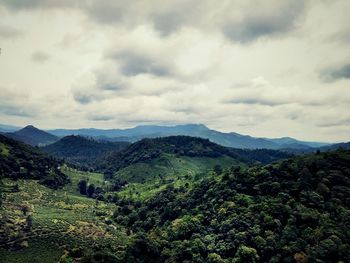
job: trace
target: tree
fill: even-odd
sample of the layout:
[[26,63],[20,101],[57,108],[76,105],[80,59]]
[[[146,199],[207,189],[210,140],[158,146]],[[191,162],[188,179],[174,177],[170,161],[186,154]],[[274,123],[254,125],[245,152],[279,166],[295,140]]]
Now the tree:
[[94,184],[90,184],[87,189],[87,193],[88,197],[92,197],[93,196],[95,192],[95,188]]
[[222,165],[218,165],[218,164],[214,166],[214,171],[217,175],[221,174],[223,170],[221,166]]
[[78,186],[80,194],[85,195],[87,194],[87,182],[84,180],[80,180],[78,184]]
[[248,247],[244,245],[241,245],[238,249],[234,257],[233,262],[238,263],[242,262],[249,263],[255,263],[259,261],[259,257],[256,250],[254,248]]

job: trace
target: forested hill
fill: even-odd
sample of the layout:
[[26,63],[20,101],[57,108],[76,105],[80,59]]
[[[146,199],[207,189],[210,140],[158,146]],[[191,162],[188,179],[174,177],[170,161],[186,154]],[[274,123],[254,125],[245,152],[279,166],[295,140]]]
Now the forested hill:
[[97,158],[100,158],[108,152],[113,151],[118,152],[126,147],[131,144],[127,142],[107,142],[97,141],[93,139],[85,137],[70,135],[72,136],[67,136],[52,144],[42,147],[42,150],[54,156],[65,159],[69,162],[78,165],[86,167],[92,167]]
[[66,175],[63,174],[59,169],[59,163],[54,159],[46,155],[35,148],[25,144],[6,137],[0,134],[0,178],[23,179],[33,179],[40,180],[40,183],[52,188],[59,188],[69,181]]
[[142,204],[128,200],[118,200],[115,218],[117,222],[131,228],[136,235],[127,251],[126,258],[131,262],[293,262],[301,263],[326,262],[350,262],[350,151],[338,151],[300,157],[259,168],[254,167],[244,170],[237,169],[227,170],[223,173],[220,180],[216,178],[203,180],[194,185],[191,189],[170,187]]
[[145,162],[157,158],[163,153],[172,154],[179,156],[198,157],[214,157],[228,156],[236,159],[242,162],[249,163],[268,163],[292,156],[287,153],[274,150],[268,150],[264,149],[258,150],[252,150],[234,149],[216,144],[205,139],[187,136],[170,136],[160,138],[144,139],[132,144],[122,151],[109,154],[97,161],[97,167],[101,170],[105,170],[116,171],[129,165],[141,162]]

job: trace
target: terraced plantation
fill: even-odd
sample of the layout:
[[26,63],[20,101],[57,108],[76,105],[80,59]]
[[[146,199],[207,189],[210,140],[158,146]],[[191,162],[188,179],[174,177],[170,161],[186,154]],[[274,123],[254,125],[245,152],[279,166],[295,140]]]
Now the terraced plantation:
[[113,224],[111,220],[114,211],[115,205],[106,202],[102,202],[80,195],[77,189],[77,182],[83,178],[96,185],[102,185],[104,182],[102,174],[79,172],[65,167],[62,171],[70,177],[71,182],[61,189],[53,190],[41,185],[36,180],[21,180],[15,181],[8,179],[2,180],[8,192],[3,193],[2,216],[1,222],[6,226],[1,228],[1,246],[0,253],[2,262],[57,262],[65,254],[67,249],[73,250],[77,245],[85,248],[106,247],[116,255],[124,250],[127,240],[125,229],[119,225]]

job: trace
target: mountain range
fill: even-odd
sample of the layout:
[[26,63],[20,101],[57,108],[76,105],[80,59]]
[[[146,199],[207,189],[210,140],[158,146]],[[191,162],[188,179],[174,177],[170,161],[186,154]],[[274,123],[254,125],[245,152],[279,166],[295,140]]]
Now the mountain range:
[[329,143],[317,142],[311,142],[301,141],[287,137],[273,139],[252,137],[248,135],[242,135],[234,132],[226,133],[210,129],[204,125],[200,124],[184,124],[186,125],[166,126],[148,125],[125,129],[109,129],[105,130],[101,129],[76,129],[70,130],[64,129],[48,130],[48,132],[57,136],[76,135],[91,136],[100,140],[119,141],[125,141],[134,142],[144,138],[151,138],[171,136],[179,135],[183,135],[204,138],[211,140],[211,141],[224,146],[236,148],[251,149],[265,148],[266,149],[281,149],[285,148],[302,149],[313,147],[319,147],[327,145]]
[[[329,147],[333,149],[350,145],[333,144],[322,142],[303,141],[288,137],[274,138],[266,138],[254,137],[233,132],[226,133],[210,129],[204,125],[200,124],[183,124],[185,125],[165,126],[150,125],[138,126],[133,128],[123,129],[96,129],[92,128],[86,129],[69,129],[41,130],[31,125],[26,126],[22,129],[16,130],[16,126],[0,125],[0,131],[6,136],[26,143],[35,146],[44,146],[55,142],[64,136],[75,135],[92,138],[97,141],[123,142],[135,142],[145,138],[154,138],[180,135],[204,138],[221,145],[234,148],[247,149],[268,149],[283,150],[296,153],[306,153],[315,150],[316,147],[326,151]],[[11,130],[11,132],[5,132]]]

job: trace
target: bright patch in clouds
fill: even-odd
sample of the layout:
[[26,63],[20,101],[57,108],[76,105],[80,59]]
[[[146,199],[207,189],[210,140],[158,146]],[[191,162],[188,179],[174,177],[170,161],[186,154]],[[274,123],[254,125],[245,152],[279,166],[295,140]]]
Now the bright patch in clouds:
[[309,140],[340,141],[350,139],[350,88],[350,55],[349,44],[350,34],[348,13],[350,2],[345,0],[327,1],[308,0],[228,1],[118,1],[30,0],[26,1],[4,0],[0,2],[0,40],[2,52],[0,58],[0,113],[1,123],[20,125],[33,124],[43,128],[78,127],[118,128],[144,124],[203,123],[215,129],[269,137],[289,136]]

